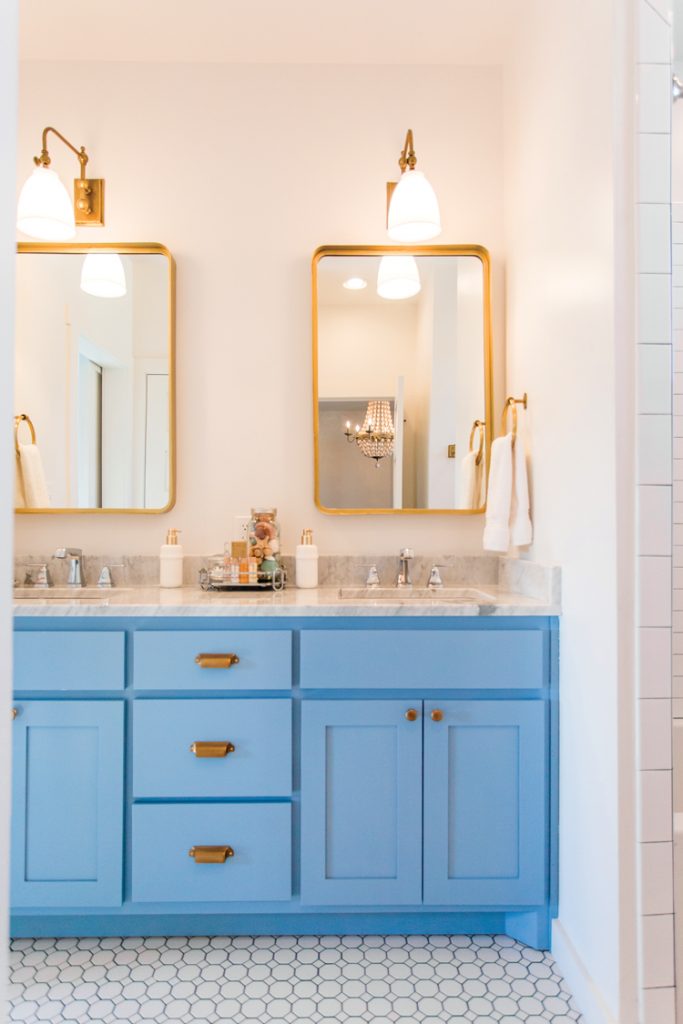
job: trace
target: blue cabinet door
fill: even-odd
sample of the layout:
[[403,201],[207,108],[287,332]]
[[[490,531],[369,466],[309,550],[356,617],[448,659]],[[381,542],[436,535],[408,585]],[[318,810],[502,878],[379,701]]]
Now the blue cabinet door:
[[514,906],[537,905],[545,902],[547,889],[547,835],[548,773],[546,755],[546,707],[543,701],[500,701],[425,701],[424,816],[424,900],[425,904],[464,906]]
[[14,907],[117,907],[122,901],[123,758],[123,703],[118,701],[25,701],[17,704],[18,715],[13,724],[13,787],[11,901]]
[[422,897],[422,702],[412,702],[416,718],[407,720],[408,701],[384,700],[304,701],[302,711],[302,745],[301,816],[302,821],[301,902],[310,905],[365,905],[420,904]]

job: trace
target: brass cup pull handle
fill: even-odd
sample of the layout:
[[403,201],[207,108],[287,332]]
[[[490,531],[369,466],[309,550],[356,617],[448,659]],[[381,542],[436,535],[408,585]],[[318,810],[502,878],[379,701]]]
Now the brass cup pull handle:
[[193,846],[188,852],[190,857],[194,859],[195,863],[212,864],[220,864],[225,863],[227,859],[234,856],[234,852],[233,848],[227,845],[222,845],[218,846]]
[[200,653],[195,658],[195,663],[201,668],[223,668],[227,669],[239,663],[239,657],[233,653],[223,653],[219,654],[209,653]]
[[196,741],[190,746],[190,750],[197,758],[222,758],[235,751],[235,745],[228,741]]
[[430,715],[432,721],[437,722],[442,721],[443,717],[443,711],[439,709],[433,709]]
[[417,710],[413,708],[409,708],[405,713],[405,718],[410,722],[414,722],[418,718],[418,714]]

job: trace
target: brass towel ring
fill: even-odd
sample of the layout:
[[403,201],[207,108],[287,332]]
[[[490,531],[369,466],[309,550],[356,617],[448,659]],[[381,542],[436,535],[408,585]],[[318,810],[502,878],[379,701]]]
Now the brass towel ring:
[[526,411],[528,404],[528,394],[525,392],[522,398],[515,398],[511,396],[506,399],[502,419],[502,431],[503,435],[507,435],[507,417],[508,409],[512,409],[512,446],[514,447],[517,435],[518,422],[517,405],[522,405]]
[[479,431],[478,447],[475,463],[477,466],[482,462],[485,436],[485,421],[476,419],[473,424],[470,434],[469,441],[469,452],[473,451],[474,434]]
[[36,432],[33,423],[28,415],[23,413],[14,417],[14,430],[15,450],[17,455],[20,455],[19,440],[19,428],[22,422],[26,423],[30,431],[32,445],[36,443]]

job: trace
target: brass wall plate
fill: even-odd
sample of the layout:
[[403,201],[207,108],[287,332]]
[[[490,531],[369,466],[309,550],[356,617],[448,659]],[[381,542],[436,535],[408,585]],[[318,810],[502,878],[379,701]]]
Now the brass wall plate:
[[447,454],[449,459],[456,459],[456,444],[448,444]]
[[89,226],[104,226],[104,179],[74,179],[74,209],[76,225]]

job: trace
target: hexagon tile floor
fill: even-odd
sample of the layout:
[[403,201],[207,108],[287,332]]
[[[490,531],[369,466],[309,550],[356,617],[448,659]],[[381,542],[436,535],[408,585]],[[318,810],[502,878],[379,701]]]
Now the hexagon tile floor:
[[505,936],[305,937],[34,939],[13,940],[11,953],[10,1020],[14,1022],[64,1021],[138,1024],[144,1022],[194,1024],[240,1024],[285,1022],[289,1024],[472,1024],[576,1024],[581,1020],[551,956],[525,947]]

